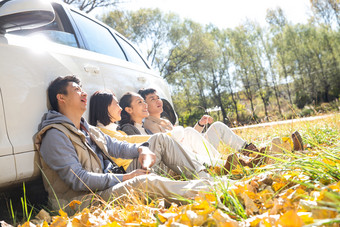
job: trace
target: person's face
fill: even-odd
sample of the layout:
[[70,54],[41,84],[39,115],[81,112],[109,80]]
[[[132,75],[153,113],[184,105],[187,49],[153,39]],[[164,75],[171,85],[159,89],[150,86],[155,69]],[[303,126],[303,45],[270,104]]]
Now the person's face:
[[158,95],[156,91],[155,93],[149,94],[147,95],[145,100],[148,105],[148,110],[151,116],[152,115],[160,115],[163,111],[163,103],[159,96]]
[[81,114],[85,112],[87,107],[87,92],[83,91],[81,86],[74,82],[69,82],[67,87],[66,88],[67,92],[66,96],[65,94],[58,94],[57,97],[58,101],[59,99],[60,106],[66,110],[72,110],[72,111],[81,113]]
[[133,95],[131,101],[130,107],[127,107],[125,108],[126,112],[130,114],[132,120],[136,122],[140,123],[142,119],[147,117],[149,116],[148,107],[148,106],[143,98],[139,95]]
[[113,122],[120,121],[121,119],[121,114],[122,108],[120,107],[116,97],[114,96],[113,95],[113,99],[111,103],[108,107],[108,111],[110,118],[111,122]]

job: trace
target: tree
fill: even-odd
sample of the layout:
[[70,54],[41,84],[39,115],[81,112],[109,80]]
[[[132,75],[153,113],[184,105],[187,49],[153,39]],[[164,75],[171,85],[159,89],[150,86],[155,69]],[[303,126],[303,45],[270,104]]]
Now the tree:
[[263,103],[266,118],[268,118],[268,112],[267,108],[269,104],[269,100],[270,90],[268,85],[267,74],[264,64],[263,49],[261,48],[261,44],[263,40],[262,33],[260,26],[253,22],[249,21],[244,25],[247,26],[247,32],[249,33],[248,38],[250,45],[249,51],[248,52],[249,58],[251,65],[251,71],[254,77],[254,81],[256,88],[257,86],[258,93]]
[[103,16],[102,20],[107,24],[122,34],[133,42],[144,48],[141,50],[153,67],[157,68],[162,73],[164,65],[167,61],[165,57],[168,53],[168,49],[171,48],[171,40],[170,42],[171,33],[176,25],[180,23],[178,15],[170,13],[166,14],[162,13],[159,9],[140,9],[136,11],[113,11]]
[[65,3],[70,4],[77,6],[80,10],[85,12],[88,13],[97,8],[112,6],[117,6],[120,2],[121,4],[120,0],[63,0]]
[[235,72],[238,78],[241,82],[243,86],[243,90],[245,95],[250,102],[252,117],[257,122],[257,118],[255,112],[254,103],[256,91],[255,84],[253,78],[252,70],[251,65],[251,61],[248,53],[251,48],[247,35],[248,36],[246,28],[243,26],[239,26],[232,32],[230,38],[232,49],[232,57],[235,68]]
[[[278,87],[277,76],[276,71],[274,67],[274,46],[271,40],[268,36],[269,36],[267,32],[266,34],[263,29],[258,29],[258,37],[260,40],[260,44],[259,44],[262,48],[264,56],[268,65],[267,68],[267,78],[266,76],[267,81],[265,83],[268,88],[269,86],[269,81],[267,80],[271,80],[272,88],[274,91],[276,101],[278,108],[279,114],[283,117],[282,113],[281,106],[279,98],[279,92],[280,92]],[[269,87],[267,90],[267,94],[269,95]]]
[[284,29],[288,24],[287,20],[282,9],[280,8],[275,9],[277,10],[268,10],[267,13],[266,19],[269,24],[270,24],[271,30],[273,34],[272,40],[274,49],[275,49],[276,55],[276,61],[278,64],[279,68],[278,72],[280,72],[281,78],[285,79],[285,85],[287,89],[286,89],[291,107],[293,104],[292,98],[291,96],[290,83],[292,75],[289,75],[288,64],[288,48],[285,44],[283,34]]
[[[164,13],[157,9],[141,9],[135,12],[127,11],[114,11],[103,16],[103,21],[114,28],[140,47],[153,67],[157,68],[171,86],[173,95],[173,101],[182,124],[191,125],[204,113],[207,108],[218,106],[221,110],[222,119],[225,123],[230,111],[235,112],[238,123],[245,119],[241,108],[244,97],[249,100],[252,118],[257,120],[256,109],[258,100],[262,101],[265,114],[268,118],[271,97],[276,101],[279,114],[283,117],[283,107],[284,99],[281,95],[287,95],[286,99],[302,108],[306,103],[325,101],[329,101],[338,96],[340,92],[340,36],[339,29],[334,29],[336,16],[338,16],[338,8],[331,4],[333,12],[322,4],[334,2],[330,0],[311,0],[319,13],[307,24],[291,25],[281,9],[267,10],[267,19],[270,28],[262,27],[252,22],[247,22],[234,29],[221,30],[212,25],[204,26],[191,20],[183,20],[176,14]],[[323,16],[318,22],[314,19]]]
[[320,21],[325,24],[332,27],[333,23],[337,23],[337,26],[340,27],[340,4],[339,0],[310,0],[312,8],[313,11],[316,18],[316,21]]

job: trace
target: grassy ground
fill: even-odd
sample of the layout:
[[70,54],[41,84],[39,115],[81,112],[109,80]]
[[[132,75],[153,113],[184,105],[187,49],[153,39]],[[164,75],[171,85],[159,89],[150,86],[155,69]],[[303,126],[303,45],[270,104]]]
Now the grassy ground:
[[[112,202],[80,211],[70,217],[62,211],[54,215],[52,219],[45,222],[30,219],[31,223],[37,223],[54,226],[64,226],[68,223],[74,226],[122,226],[131,225],[154,226],[161,225],[168,226],[180,223],[189,226],[238,226],[242,225],[259,226],[340,226],[340,114],[325,119],[308,122],[299,122],[287,125],[281,125],[262,128],[245,129],[235,132],[248,141],[251,141],[259,147],[264,146],[271,147],[271,140],[276,136],[281,142],[281,151],[267,153],[262,157],[266,158],[266,163],[253,169],[245,168],[239,166],[228,175],[220,177],[220,168],[210,169],[215,177],[216,186],[209,192],[201,192],[199,196],[186,201],[186,205],[173,204],[165,207],[163,198],[152,201],[135,196],[130,197],[129,201],[119,204]],[[297,130],[302,134],[304,145],[304,151],[296,152],[291,152],[290,134]],[[233,152],[226,147],[222,147],[221,152],[227,154]],[[50,218],[46,214],[44,218]],[[76,202],[70,205],[74,206]]]

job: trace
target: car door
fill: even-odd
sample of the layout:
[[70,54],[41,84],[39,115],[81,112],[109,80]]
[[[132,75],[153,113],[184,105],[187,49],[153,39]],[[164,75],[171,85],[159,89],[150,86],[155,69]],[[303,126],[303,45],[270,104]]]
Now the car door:
[[92,19],[81,13],[74,10],[70,10],[71,15],[82,39],[84,43],[85,48],[97,53],[95,57],[98,61],[94,66],[100,75],[104,77],[105,88],[113,90],[118,98],[124,93],[128,91],[138,91],[139,88],[153,87],[161,92],[158,92],[172,104],[170,93],[168,89],[168,85],[163,78],[160,77],[158,73],[150,68],[150,67],[131,43],[118,33],[112,29],[98,21]]
[[96,62],[92,66],[97,70],[98,74],[102,75],[104,79],[105,87],[114,91],[119,96],[121,93],[133,88],[136,89],[139,75],[145,71],[150,71],[145,63],[139,65],[129,61],[121,46],[117,41],[110,29],[98,21],[94,20],[79,12],[74,10],[69,10],[75,25],[79,31],[79,35],[83,41],[85,48],[93,53],[93,58]]
[[2,95],[1,86],[0,89],[0,187],[7,186],[8,182],[12,182],[16,179],[15,160],[14,162],[13,150],[7,135],[7,129],[5,120],[4,109],[2,99],[3,99]]
[[39,161],[33,142],[34,135],[37,131],[43,115],[48,109],[47,88],[50,82],[58,76],[63,76],[73,74],[78,75],[84,84],[83,89],[90,92],[104,88],[103,78],[91,67],[94,63],[92,53],[83,49],[79,48],[79,44],[69,25],[64,22],[69,19],[62,14],[66,14],[60,4],[55,4],[54,6],[57,13],[56,20],[47,26],[31,30],[24,30],[5,35],[3,45],[0,46],[0,65],[1,71],[0,75],[4,112],[6,119],[8,137],[13,147],[14,160],[15,164],[10,166],[16,167],[17,173],[15,181],[20,181],[38,176],[40,172],[38,165]]

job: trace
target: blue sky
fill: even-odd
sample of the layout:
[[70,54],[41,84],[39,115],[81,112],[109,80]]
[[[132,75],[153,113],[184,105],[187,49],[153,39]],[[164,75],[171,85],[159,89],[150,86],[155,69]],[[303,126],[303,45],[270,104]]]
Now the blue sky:
[[205,24],[211,23],[221,28],[233,28],[244,22],[246,18],[257,21],[262,25],[266,23],[265,21],[266,11],[269,8],[281,7],[289,20],[294,23],[306,23],[310,13],[310,5],[309,0],[207,0],[130,0],[125,0],[126,3],[121,4],[120,6],[126,9],[132,10],[136,10],[140,8],[159,8],[164,12],[173,12],[178,14],[183,18],[188,18],[200,23]]

